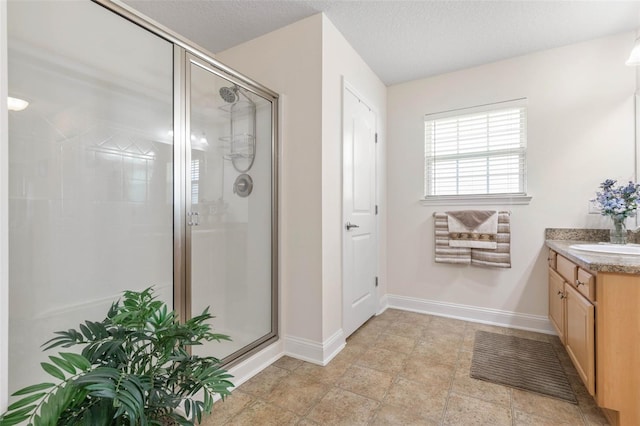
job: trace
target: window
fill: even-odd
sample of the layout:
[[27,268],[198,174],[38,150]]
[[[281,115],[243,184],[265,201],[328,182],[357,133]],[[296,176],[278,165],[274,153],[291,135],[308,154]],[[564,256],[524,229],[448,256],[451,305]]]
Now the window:
[[425,199],[487,196],[491,195],[526,196],[526,99],[517,100],[434,114],[425,115]]
[[200,159],[192,159],[191,162],[191,203],[195,205],[199,203],[199,191],[200,169]]

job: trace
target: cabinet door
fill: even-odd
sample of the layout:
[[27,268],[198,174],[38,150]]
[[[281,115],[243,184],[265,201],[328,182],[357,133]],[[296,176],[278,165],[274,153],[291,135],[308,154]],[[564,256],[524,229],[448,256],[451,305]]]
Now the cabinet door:
[[565,301],[566,317],[565,343],[567,351],[587,389],[591,395],[595,395],[595,358],[594,354],[595,350],[594,343],[594,306],[569,284],[565,284],[565,293],[566,297]]
[[565,319],[564,296],[564,281],[561,276],[549,267],[549,318],[554,327],[555,328],[562,343],[565,344]]

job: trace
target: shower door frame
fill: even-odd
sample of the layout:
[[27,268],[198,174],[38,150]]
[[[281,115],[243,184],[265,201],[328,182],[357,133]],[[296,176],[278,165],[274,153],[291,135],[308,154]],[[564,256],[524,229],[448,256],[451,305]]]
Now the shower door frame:
[[189,66],[193,62],[218,76],[262,97],[271,103],[271,272],[271,332],[265,335],[221,360],[226,367],[234,366],[279,339],[279,255],[278,205],[279,145],[279,94],[214,59],[213,55],[194,43],[155,22],[150,21],[128,6],[121,3],[117,4],[109,0],[90,0],[173,44],[174,48],[173,70],[174,74],[174,161],[173,168],[174,238],[173,242],[174,260],[174,309],[178,314],[181,321],[185,321],[191,317],[191,243],[190,232],[187,228],[187,212],[190,205],[187,174],[191,149],[189,134],[189,99],[190,93]]

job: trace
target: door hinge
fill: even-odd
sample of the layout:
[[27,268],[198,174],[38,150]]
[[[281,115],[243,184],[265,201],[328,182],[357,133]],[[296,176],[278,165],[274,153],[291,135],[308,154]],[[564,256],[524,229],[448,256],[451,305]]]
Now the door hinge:
[[375,280],[375,287],[378,287],[378,278],[376,275]]
[[378,205],[375,205],[375,215],[378,215]]
[[378,143],[378,133],[375,133],[375,143]]

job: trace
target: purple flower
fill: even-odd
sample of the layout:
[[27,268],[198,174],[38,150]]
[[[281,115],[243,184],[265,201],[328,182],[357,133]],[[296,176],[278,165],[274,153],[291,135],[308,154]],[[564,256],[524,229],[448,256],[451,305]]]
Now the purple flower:
[[610,216],[615,219],[623,220],[629,217],[635,216],[638,205],[638,200],[640,197],[640,185],[631,181],[625,186],[614,187],[617,181],[611,179],[607,179],[599,185],[602,191],[596,192],[595,201],[601,210],[601,214]]

